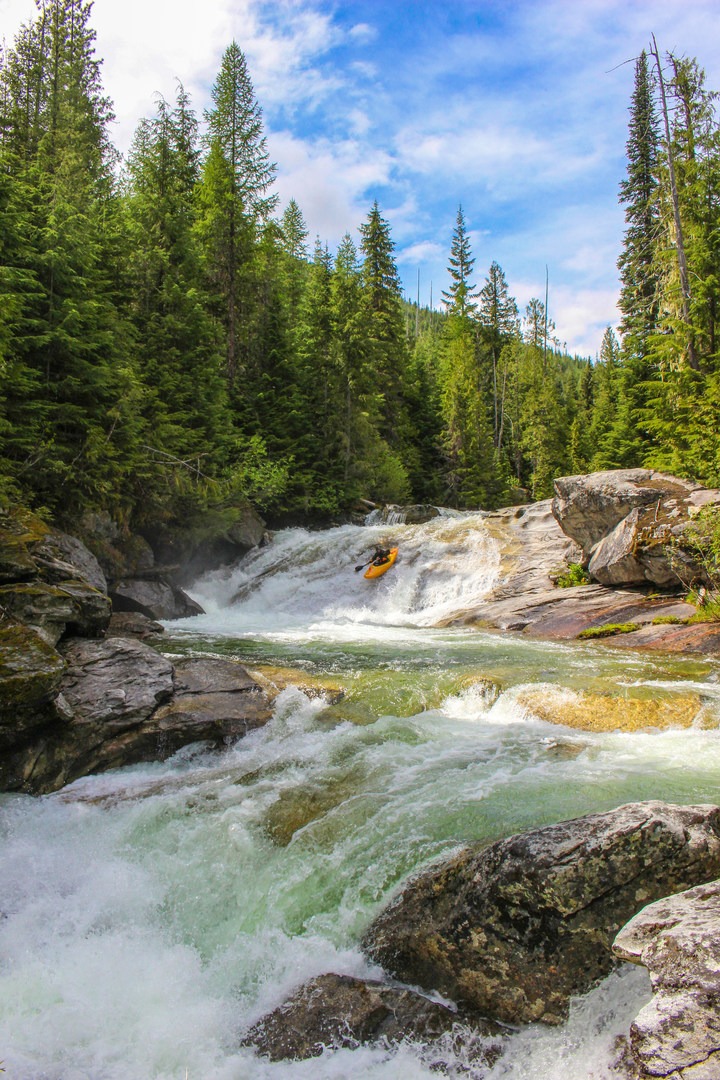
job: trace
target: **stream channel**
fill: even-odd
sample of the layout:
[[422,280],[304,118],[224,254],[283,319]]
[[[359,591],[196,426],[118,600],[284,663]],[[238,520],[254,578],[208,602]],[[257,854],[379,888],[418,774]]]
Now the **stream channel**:
[[[480,515],[446,515],[422,526],[343,526],[323,532],[286,530],[231,570],[208,575],[190,590],[207,614],[168,624],[158,647],[167,654],[233,657],[266,674],[279,666],[346,692],[334,705],[292,686],[280,692],[269,724],[220,751],[196,744],[167,760],[88,777],[49,797],[0,797],[0,1059],[9,1080],[346,1080],[413,1080],[442,1076],[513,1080],[602,1080],[611,1076],[615,1040],[650,996],[646,972],[627,964],[574,1006],[562,1028],[531,1027],[510,1033],[505,1054],[489,1069],[476,1064],[471,1038],[438,1045],[327,1050],[320,1059],[273,1064],[239,1045],[245,1029],[313,976],[326,972],[379,977],[357,946],[363,931],[408,876],[470,841],[488,842],[524,829],[645,799],[687,803],[717,802],[720,793],[719,666],[715,660],[649,655],[587,643],[554,644],[446,624],[481,600],[504,575],[499,548]],[[552,721],[582,693],[617,706],[618,699],[688,707],[698,718],[688,729],[587,732]],[[398,563],[373,583],[353,570],[380,538],[400,544]],[[527,703],[543,701],[542,717]]]

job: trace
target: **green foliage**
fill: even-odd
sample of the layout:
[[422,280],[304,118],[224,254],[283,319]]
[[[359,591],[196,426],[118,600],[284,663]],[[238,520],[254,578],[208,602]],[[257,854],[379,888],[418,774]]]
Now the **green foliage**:
[[230,451],[230,464],[221,489],[224,499],[233,503],[247,500],[260,509],[265,509],[277,503],[289,487],[292,464],[292,458],[281,461],[271,459],[264,441],[259,435],[247,437],[236,437]]
[[691,593],[689,597],[689,602],[697,604],[698,610],[684,622],[688,624],[715,622],[720,622],[720,598],[710,598],[706,595],[701,595],[697,593]]
[[[620,194],[627,225],[621,270],[622,345],[608,327],[596,364],[562,352],[546,305],[533,298],[522,326],[503,271],[494,260],[478,294],[472,280],[475,263],[462,207],[450,240],[445,312],[404,302],[389,224],[375,202],[360,229],[360,252],[347,233],[334,256],[320,237],[308,259],[307,227],[294,199],[276,221],[275,177],[245,56],[234,41],[223,53],[202,135],[184,87],[141,122],[121,175],[108,133],[113,110],[103,92],[87,0],[47,0],[4,57],[0,88],[0,503],[20,498],[57,515],[77,516],[88,508],[107,508],[121,522],[195,516],[250,500],[277,518],[339,516],[358,499],[446,503],[463,508],[497,508],[518,488],[536,499],[552,495],[553,478],[570,471],[647,464],[720,485],[720,344],[716,327],[720,314],[720,139],[713,97],[696,62],[669,57],[670,146],[659,140],[653,80],[645,57],[638,62],[628,141],[628,173]],[[668,194],[668,164],[675,165],[692,290],[686,311],[680,303],[676,239]]]
[[556,586],[563,588],[568,588],[586,585],[591,583],[591,579],[584,568],[580,564],[574,563],[569,563],[566,571],[559,574],[554,578]]
[[578,639],[586,640],[601,639],[606,637],[635,632],[641,628],[640,624],[631,622],[623,624],[608,624],[601,626],[588,628],[582,631],[577,635]]
[[671,547],[671,566],[682,582],[691,590],[691,602],[702,608],[712,606],[720,597],[720,509],[716,506],[706,506],[701,509],[687,525],[679,537],[674,538]]

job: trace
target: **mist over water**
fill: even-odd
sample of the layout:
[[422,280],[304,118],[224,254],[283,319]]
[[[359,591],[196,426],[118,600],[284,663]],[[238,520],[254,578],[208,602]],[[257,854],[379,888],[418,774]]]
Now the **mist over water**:
[[[320,1060],[272,1064],[239,1045],[245,1029],[309,978],[327,972],[378,977],[357,948],[363,930],[410,874],[470,841],[486,842],[535,826],[649,797],[678,802],[716,802],[720,775],[718,731],[703,725],[681,730],[591,733],[556,724],[527,706],[529,689],[562,710],[563,696],[592,692],[626,700],[689,700],[716,716],[720,691],[717,665],[707,660],[652,658],[589,646],[554,645],[436,625],[481,599],[501,578],[503,558],[481,515],[439,517],[425,526],[343,527],[318,533],[290,529],[229,572],[207,576],[192,589],[208,614],[167,626],[166,652],[235,656],[252,668],[274,663],[332,679],[346,694],[332,707],[291,687],[279,694],[271,723],[220,752],[197,744],[169,760],[88,777],[47,798],[4,796],[0,801],[0,1058],[11,1080],[215,1080],[465,1077],[492,1080],[604,1080],[609,1077],[615,1041],[650,995],[645,971],[626,966],[574,1005],[568,1024],[556,1029],[533,1027],[509,1035],[506,1052],[489,1072],[473,1059],[472,1040],[431,1047],[328,1049]],[[353,572],[381,538],[401,546],[397,565],[374,583]]]

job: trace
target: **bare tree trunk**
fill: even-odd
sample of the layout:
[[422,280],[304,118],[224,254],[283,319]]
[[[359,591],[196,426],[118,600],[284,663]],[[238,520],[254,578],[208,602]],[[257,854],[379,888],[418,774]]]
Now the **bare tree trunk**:
[[677,257],[682,299],[682,317],[688,329],[689,336],[688,345],[688,363],[693,370],[698,370],[698,364],[695,352],[693,333],[690,317],[690,301],[691,295],[687,263],[679,205],[679,200],[672,148],[665,85],[655,36],[652,34],[653,48],[651,52],[655,59],[661,96],[662,112],[666,139],[668,162],[676,239]]

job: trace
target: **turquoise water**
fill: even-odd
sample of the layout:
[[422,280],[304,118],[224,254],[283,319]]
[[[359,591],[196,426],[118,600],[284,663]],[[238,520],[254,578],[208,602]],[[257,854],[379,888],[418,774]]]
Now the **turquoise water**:
[[[206,653],[234,657],[259,670],[279,664],[305,680],[324,679],[345,692],[334,706],[290,686],[279,694],[271,723],[222,751],[190,746],[170,760],[86,778],[42,800],[6,795],[0,804],[0,1050],[8,1076],[22,1080],[254,1080],[258,1078],[421,1078],[439,1075],[544,1080],[608,1078],[614,1040],[650,996],[644,971],[627,967],[574,1006],[569,1023],[558,1029],[531,1028],[510,1035],[506,1052],[490,1072],[473,1060],[472,1035],[444,1046],[330,1050],[313,1062],[271,1064],[239,1046],[243,1030],[309,978],[327,971],[377,977],[357,947],[362,931],[411,873],[465,844],[640,799],[715,803],[720,789],[720,738],[711,723],[720,699],[717,663],[689,658],[649,658],[594,646],[548,645],[506,635],[437,628],[432,624],[491,589],[499,574],[498,554],[479,519],[445,519],[432,527],[383,529],[401,540],[406,560],[369,589],[352,570],[377,530],[344,528],[317,535],[291,530],[232,572],[199,582],[193,591],[209,614],[169,626],[161,647],[170,655]],[[588,733],[542,718],[527,706],[527,691],[539,694],[561,718],[566,697],[588,692],[614,701],[687,702],[699,717],[691,729]],[[446,578],[436,581],[432,560],[442,558]]]

